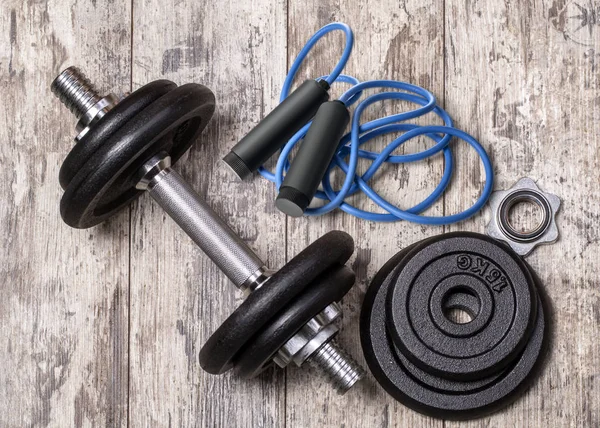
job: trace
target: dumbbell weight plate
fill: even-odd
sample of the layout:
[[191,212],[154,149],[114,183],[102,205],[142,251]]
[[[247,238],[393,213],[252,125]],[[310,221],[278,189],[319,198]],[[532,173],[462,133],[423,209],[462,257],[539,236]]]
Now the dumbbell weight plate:
[[108,113],[95,123],[77,144],[73,147],[64,160],[59,172],[59,182],[64,190],[73,178],[82,167],[99,148],[103,146],[109,137],[149,105],[178,86],[169,80],[158,80],[145,85],[132,93],[113,107]]
[[[448,419],[470,419],[482,416],[505,406],[518,397],[529,384],[537,372],[542,360],[540,356],[547,341],[547,330],[544,317],[544,300],[535,292],[538,310],[534,328],[524,349],[508,366],[492,375],[469,381],[458,381],[437,376],[415,365],[403,355],[401,350],[392,343],[389,332],[386,307],[389,293],[393,287],[393,283],[403,267],[402,260],[418,250],[417,246],[425,246],[436,239],[431,238],[406,248],[390,259],[378,272],[368,288],[361,313],[360,328],[361,342],[366,361],[373,375],[389,394],[402,403],[415,410],[434,417]],[[468,305],[472,304],[466,299],[457,304]],[[537,277],[531,272],[534,283],[539,284]]]
[[208,88],[197,84],[187,84],[174,89],[151,104],[132,118],[117,131],[112,134],[79,170],[67,187],[61,201],[61,214],[65,222],[75,228],[85,228],[93,226],[113,215],[141,193],[135,187],[139,179],[138,172],[143,164],[152,157],[162,152],[169,154],[173,162],[177,161],[187,150],[207,124],[214,111],[214,95]]
[[[476,381],[462,382],[443,379],[427,373],[418,368],[413,371],[410,365],[404,365],[398,355],[398,351],[391,346],[385,325],[385,302],[390,281],[386,279],[378,284],[374,279],[367,292],[361,315],[361,342],[365,358],[370,370],[379,383],[390,395],[403,404],[417,411],[433,417],[454,420],[471,419],[483,416],[503,407],[515,400],[528,386],[534,377],[541,362],[540,354],[543,352],[545,339],[545,326],[544,311],[539,309],[535,327],[525,348],[520,356],[496,376],[487,377]],[[541,298],[537,304],[543,309]]]
[[353,240],[347,233],[339,231],[332,231],[322,236],[311,244],[270,277],[267,283],[251,293],[245,301],[237,308],[209,338],[202,348],[199,356],[200,364],[204,370],[212,374],[221,374],[232,368],[232,363],[239,351],[250,342],[258,332],[317,278],[332,267],[345,263],[350,257],[354,250]]
[[262,372],[277,351],[311,319],[317,315],[330,304],[341,300],[353,286],[355,281],[355,276],[353,270],[341,265],[334,265],[316,279],[294,300],[268,323],[237,355],[234,362],[235,370],[239,375],[245,378],[251,378]]
[[[468,393],[475,392],[491,384],[499,378],[503,373],[502,372],[483,378],[471,381],[456,381],[436,376],[423,370],[414,364],[394,345],[390,343],[393,347],[393,350],[396,357],[405,368],[407,372],[419,382],[436,390],[451,393],[455,392],[462,393]],[[451,296],[445,303],[445,309],[461,309],[469,314],[474,319],[480,310],[480,303],[477,297],[466,293],[460,293]]]
[[[388,304],[388,330],[403,353],[416,365],[427,372],[458,380],[478,379],[496,373],[511,362],[523,349],[535,324],[537,313],[537,300],[531,275],[523,261],[506,246],[486,236],[469,233],[439,235],[420,244],[401,262],[403,266],[393,284]],[[460,324],[449,321],[444,313],[444,298],[456,292],[469,292],[478,298],[480,308],[476,317],[470,323]]]

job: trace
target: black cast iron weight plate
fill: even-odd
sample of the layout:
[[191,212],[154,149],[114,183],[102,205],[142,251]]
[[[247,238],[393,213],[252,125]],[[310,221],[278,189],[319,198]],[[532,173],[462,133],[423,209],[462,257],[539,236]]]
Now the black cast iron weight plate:
[[345,263],[350,257],[354,251],[354,243],[352,237],[344,232],[332,230],[315,241],[293,258],[270,278],[267,283],[250,294],[246,300],[237,308],[209,338],[200,351],[199,358],[201,367],[210,374],[222,374],[233,367],[233,362],[240,350],[249,344],[258,333],[291,302],[317,278],[329,270]]
[[355,278],[354,272],[345,265],[333,266],[321,275],[293,301],[283,310],[272,319],[238,355],[234,363],[236,372],[242,377],[249,378],[256,376],[262,372],[276,352],[311,319],[333,302],[339,302],[348,292],[354,284]]
[[[510,363],[523,349],[533,328],[537,312],[537,301],[531,274],[521,258],[491,238],[462,233],[434,237],[419,245],[401,261],[402,266],[393,283],[386,306],[388,331],[393,337],[396,344],[413,363],[428,372],[457,380],[470,380],[493,374]],[[446,299],[458,293],[469,293],[479,301],[478,315],[469,323],[459,324],[450,321],[444,314]]]
[[206,87],[196,84],[186,84],[171,90],[144,108],[103,141],[101,145],[81,167],[70,181],[61,200],[61,214],[65,222],[74,228],[88,228],[100,223],[124,207],[142,193],[134,187],[140,179],[138,175],[141,167],[148,159],[162,152],[167,153],[174,164],[195,141],[212,116],[215,106],[214,94]]
[[[496,372],[467,381],[461,381],[446,377],[439,376],[414,364],[395,343],[389,331],[388,303],[391,290],[406,261],[421,249],[441,238],[434,237],[408,247],[390,259],[382,268],[373,280],[367,292],[361,315],[361,341],[366,360],[373,375],[389,394],[402,403],[415,410],[437,418],[452,419],[470,419],[483,416],[507,405],[518,397],[529,384],[537,372],[547,340],[547,331],[544,316],[544,304],[535,289],[539,286],[535,275],[529,274],[533,285],[535,306],[538,308],[533,325],[524,347],[507,365],[497,368]],[[468,233],[444,234],[445,239],[459,237],[489,241],[501,247],[505,251],[510,251],[507,246],[497,243],[482,235]],[[461,304],[470,305],[473,300],[463,300]],[[530,270],[527,264],[522,262],[524,267]]]

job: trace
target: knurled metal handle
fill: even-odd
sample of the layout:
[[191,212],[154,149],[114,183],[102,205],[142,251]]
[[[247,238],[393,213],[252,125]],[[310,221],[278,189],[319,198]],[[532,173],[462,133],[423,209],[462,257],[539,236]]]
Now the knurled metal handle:
[[258,257],[246,244],[214,211],[186,182],[176,171],[170,168],[166,168],[158,174],[148,186],[147,190],[155,201],[159,204],[194,241],[237,287],[241,287],[245,282],[259,271],[264,268],[264,264]]

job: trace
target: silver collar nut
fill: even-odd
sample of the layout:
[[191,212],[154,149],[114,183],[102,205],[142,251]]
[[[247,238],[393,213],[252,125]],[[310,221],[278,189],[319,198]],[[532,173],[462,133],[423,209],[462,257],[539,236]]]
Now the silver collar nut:
[[[531,178],[521,178],[511,189],[493,192],[488,203],[491,209],[491,219],[486,228],[486,233],[493,238],[506,242],[516,253],[522,256],[527,256],[537,245],[550,244],[556,242],[559,236],[556,220],[556,216],[561,204],[560,198],[553,194],[542,191]],[[524,202],[532,203],[538,207],[542,214],[542,219],[534,229],[522,232],[516,229],[509,220],[509,213],[515,205]]]

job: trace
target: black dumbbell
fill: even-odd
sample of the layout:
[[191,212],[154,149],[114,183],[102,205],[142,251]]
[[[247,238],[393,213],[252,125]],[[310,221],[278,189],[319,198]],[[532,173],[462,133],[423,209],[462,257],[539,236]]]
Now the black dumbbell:
[[101,97],[86,77],[74,67],[65,70],[52,82],[51,89],[78,119],[76,143],[61,167],[59,177],[64,193],[59,207],[64,222],[75,228],[89,228],[110,217],[134,200],[145,190],[165,210],[237,287],[250,293],[247,298],[208,340],[200,352],[200,364],[207,371],[216,375],[233,367],[244,378],[256,375],[273,362],[283,368],[292,362],[299,366],[308,361],[322,370],[340,393],[345,392],[363,376],[363,369],[336,345],[333,339],[339,330],[333,322],[342,314],[338,303],[354,284],[354,272],[344,265],[353,252],[353,239],[345,233],[337,231],[328,233],[309,246],[277,272],[271,274],[257,256],[171,167],[189,148],[210,120],[215,108],[215,97],[209,89],[199,84],[177,85],[167,80],[153,81],[121,99],[113,95]]

